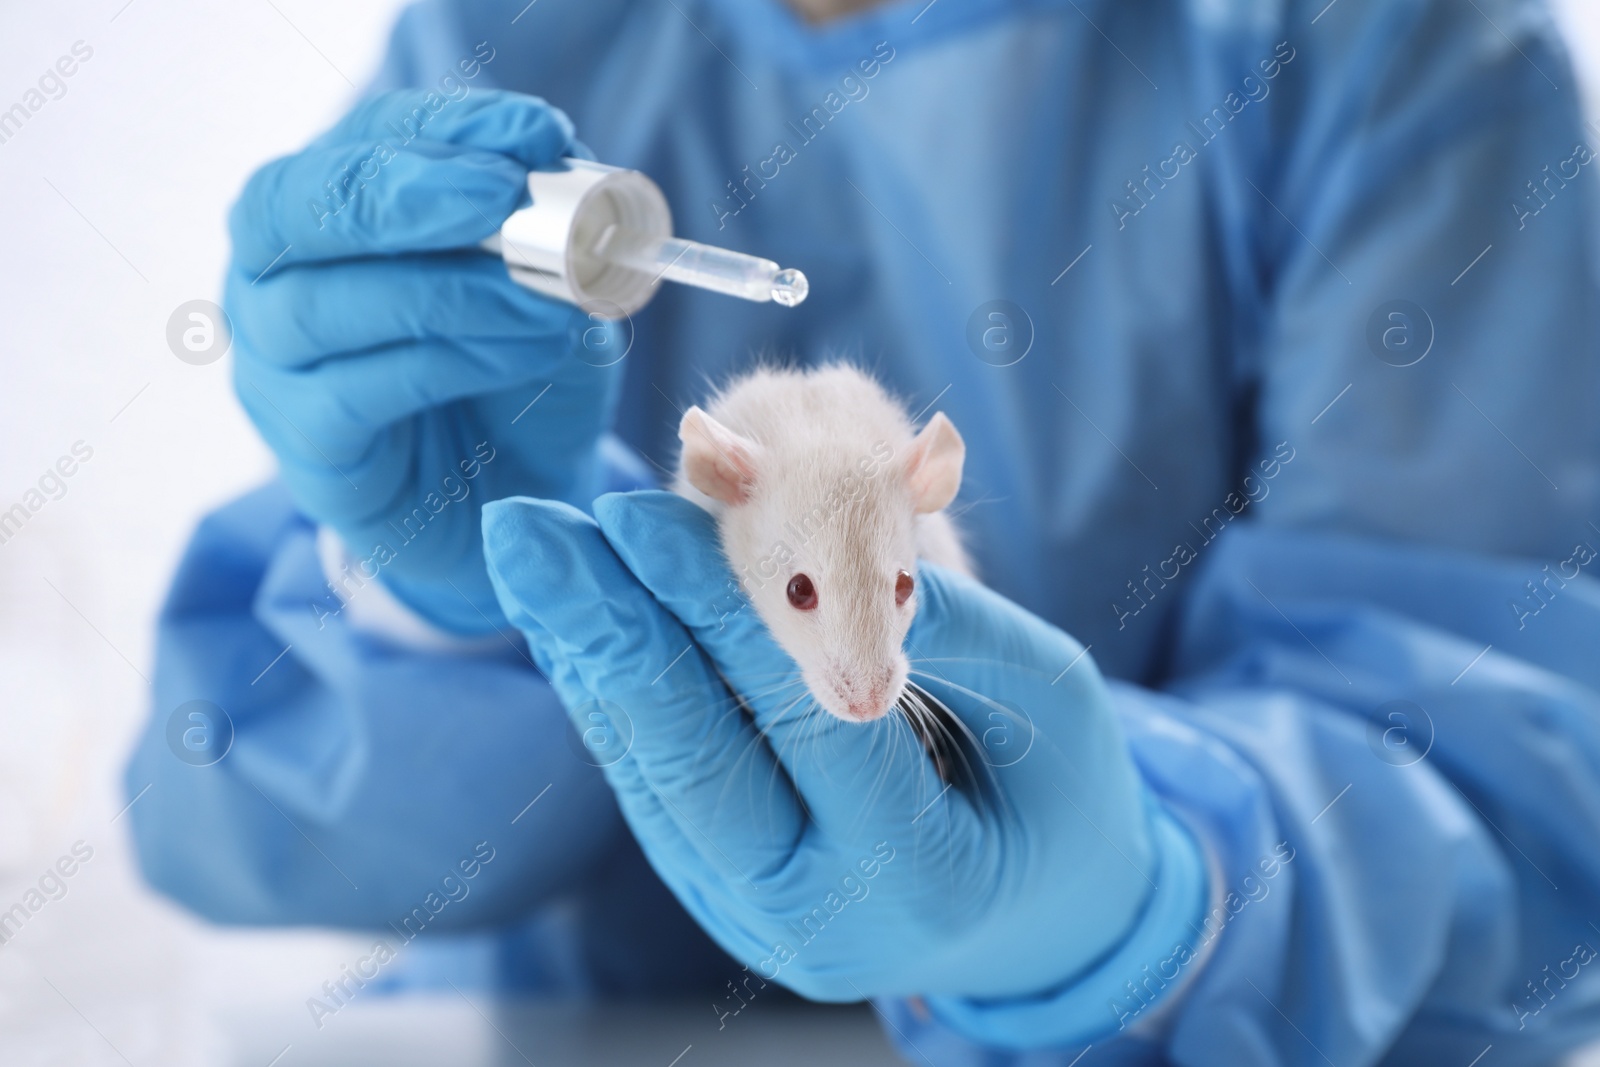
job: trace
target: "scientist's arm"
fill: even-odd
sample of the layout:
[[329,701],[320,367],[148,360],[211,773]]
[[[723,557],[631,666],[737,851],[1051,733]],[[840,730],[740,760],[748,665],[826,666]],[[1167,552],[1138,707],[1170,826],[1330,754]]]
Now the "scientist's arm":
[[1216,542],[1175,546],[1171,573],[1192,574],[1166,694],[1120,687],[1125,725],[1147,782],[1208,844],[1216,876],[1208,917],[1107,1002],[1102,1033],[1062,1033],[1050,1001],[933,1003],[931,1016],[903,1005],[892,1012],[908,1043],[950,1062],[991,1062],[985,1044],[1058,1044],[1029,1062],[1067,1063],[1088,1043],[1097,1057],[1148,1043],[1176,1064],[1366,1064],[1393,1045],[1390,1063],[1483,1063],[1544,1062],[1593,1033],[1600,1004],[1600,855],[1600,587],[1592,577],[1600,548],[1597,315],[1594,168],[1571,69],[1536,3],[1340,3],[1311,24],[1321,4],[1302,5],[1283,35],[1301,57],[1249,136],[1222,143],[1218,200],[1233,239],[1229,278],[1250,329],[1251,376],[1259,386],[1251,474],[1232,501],[1256,499]]
[[431,929],[458,929],[516,918],[578,882],[615,847],[620,827],[614,802],[597,772],[570,749],[565,712],[517,648],[502,642],[498,653],[421,652],[394,646],[353,626],[349,618],[382,589],[346,581],[349,607],[332,595],[317,558],[314,530],[276,485],[253,493],[206,519],[186,554],[161,617],[152,720],[125,776],[139,862],[152,885],[215,921],[401,927],[420,908]]
[[[374,92],[305,150],[267,165],[251,179],[229,217],[234,254],[227,281],[238,395],[278,459],[282,482],[207,519],[186,557],[162,617],[151,725],[126,777],[141,862],[154,885],[212,917],[228,921],[382,925],[399,920],[464,865],[476,873],[469,903],[444,909],[434,927],[481,923],[520,913],[576,879],[620,839],[614,804],[566,743],[570,730],[549,687],[505,638],[483,569],[477,509],[494,496],[523,491],[585,504],[600,489],[640,485],[639,462],[606,435],[619,368],[574,351],[573,310],[513,284],[496,258],[469,250],[525,197],[525,171],[577,150],[567,118],[534,97],[490,88],[539,69],[560,82],[561,64],[529,63],[502,31],[486,36],[451,5],[419,4],[401,17]],[[232,721],[231,748],[212,766],[198,767],[219,724]],[[473,634],[488,653],[453,651],[439,629]],[[373,618],[408,621],[399,644],[379,636]],[[418,650],[417,635],[434,638],[435,651]]]
[[[283,487],[230,508],[206,523],[185,561],[163,616],[153,720],[128,782],[143,863],[154,883],[213,917],[256,922],[382,923],[423,901],[430,881],[483,864],[473,848],[497,853],[470,907],[448,912],[438,925],[507,916],[567,880],[609,835],[608,808],[584,803],[585,768],[567,748],[558,704],[528,661],[498,634],[480,544],[478,511],[484,501],[517,490],[583,503],[622,477],[632,458],[606,442],[616,370],[593,367],[573,352],[569,309],[518,287],[494,257],[465,251],[523,199],[526,170],[573,147],[566,118],[533,97],[484,90],[450,99],[403,89],[370,98],[304,151],[269,164],[252,178],[229,217],[235,255],[227,279],[237,393],[279,461]],[[501,661],[388,645],[350,620],[391,595],[414,631],[472,633],[501,649]],[[185,739],[199,743],[213,726],[179,709],[192,700],[215,703],[238,734],[215,766],[189,767]],[[552,795],[512,826],[511,819],[548,784]],[[319,538],[334,548],[326,568],[315,549]],[[496,844],[525,833],[524,849]],[[566,845],[541,837],[556,827]],[[543,396],[536,416],[517,418]]]

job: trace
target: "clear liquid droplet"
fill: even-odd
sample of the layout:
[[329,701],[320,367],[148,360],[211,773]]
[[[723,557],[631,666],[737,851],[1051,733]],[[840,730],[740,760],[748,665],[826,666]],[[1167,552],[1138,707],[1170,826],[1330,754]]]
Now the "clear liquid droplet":
[[780,271],[773,276],[771,294],[773,300],[784,307],[793,307],[803,302],[809,293],[809,284],[805,275],[797,269],[789,268]]

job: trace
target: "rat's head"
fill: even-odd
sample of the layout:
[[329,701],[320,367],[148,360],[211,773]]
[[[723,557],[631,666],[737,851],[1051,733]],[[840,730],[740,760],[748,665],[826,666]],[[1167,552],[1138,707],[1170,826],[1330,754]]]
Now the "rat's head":
[[689,409],[680,427],[683,478],[720,504],[719,525],[724,548],[736,574],[774,638],[798,664],[808,688],[827,711],[851,723],[881,718],[900,698],[909,673],[903,643],[916,610],[917,517],[942,510],[957,495],[964,459],[964,442],[942,412],[899,449],[881,440],[866,450],[821,438],[769,447],[730,430],[696,407]]

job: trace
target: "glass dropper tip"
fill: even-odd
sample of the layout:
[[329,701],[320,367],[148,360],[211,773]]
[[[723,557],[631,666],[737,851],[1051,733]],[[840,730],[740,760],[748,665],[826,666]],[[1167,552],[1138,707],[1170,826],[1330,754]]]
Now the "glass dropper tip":
[[771,297],[773,301],[785,307],[796,307],[805,300],[809,292],[809,284],[805,275],[797,269],[789,268],[780,271],[772,277]]

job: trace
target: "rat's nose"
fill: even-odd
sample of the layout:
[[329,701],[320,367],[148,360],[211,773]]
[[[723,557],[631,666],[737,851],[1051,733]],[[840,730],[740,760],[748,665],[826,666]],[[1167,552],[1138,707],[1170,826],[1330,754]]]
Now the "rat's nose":
[[846,704],[849,715],[858,721],[866,722],[880,717],[887,712],[886,688],[874,687],[863,696],[857,698],[846,694]]
[[856,722],[868,722],[881,718],[889,712],[892,705],[900,696],[899,670],[892,664],[880,671],[874,669],[837,671],[828,681],[837,702],[832,705],[835,714]]
[[860,701],[852,701],[847,703],[847,709],[851,718],[863,722],[869,721],[880,716],[884,710],[881,700],[868,699]]

